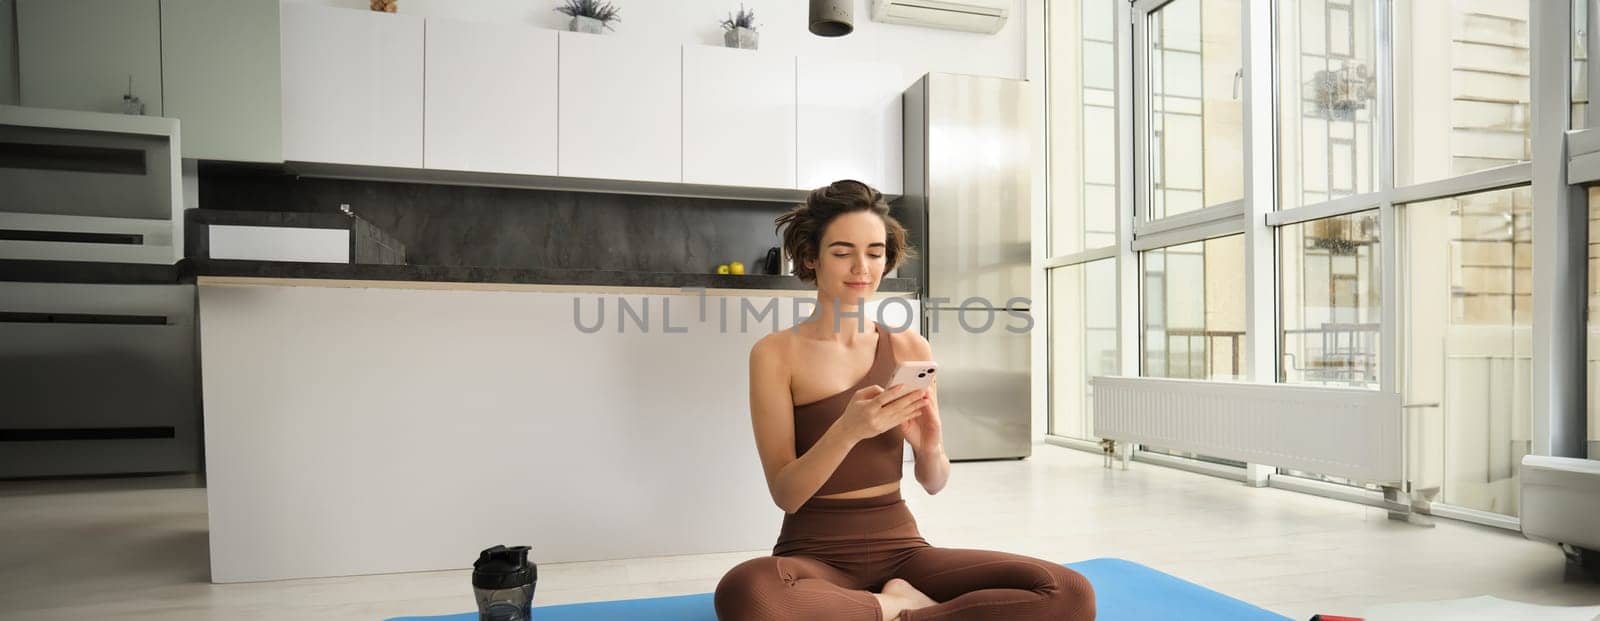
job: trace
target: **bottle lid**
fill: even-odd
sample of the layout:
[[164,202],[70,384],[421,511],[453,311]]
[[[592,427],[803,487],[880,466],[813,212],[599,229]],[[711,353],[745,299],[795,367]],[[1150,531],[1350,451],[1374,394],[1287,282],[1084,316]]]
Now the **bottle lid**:
[[521,546],[507,547],[500,544],[481,551],[478,560],[474,562],[473,587],[483,589],[505,589],[534,583],[537,575],[536,564],[527,561],[530,546]]

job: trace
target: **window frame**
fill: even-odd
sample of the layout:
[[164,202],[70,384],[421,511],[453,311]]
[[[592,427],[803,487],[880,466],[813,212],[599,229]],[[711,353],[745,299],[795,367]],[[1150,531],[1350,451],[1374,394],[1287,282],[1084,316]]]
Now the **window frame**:
[[[1121,222],[1130,222],[1134,238],[1189,229],[1214,231],[1216,222],[1241,219],[1249,196],[1249,166],[1243,173],[1241,198],[1183,213],[1159,218],[1149,218],[1151,187],[1150,179],[1153,138],[1150,125],[1151,109],[1148,93],[1150,86],[1150,35],[1151,15],[1178,0],[1134,0],[1131,6],[1130,26],[1132,46],[1128,51],[1132,61],[1132,91],[1134,123],[1133,148],[1133,177],[1125,184],[1138,189],[1133,211]],[[1240,96],[1245,106],[1242,122],[1246,152],[1250,151],[1249,140],[1250,43],[1254,34],[1250,27],[1251,0],[1239,0],[1241,5],[1242,69],[1244,73]],[[1171,238],[1197,240],[1179,233]]]

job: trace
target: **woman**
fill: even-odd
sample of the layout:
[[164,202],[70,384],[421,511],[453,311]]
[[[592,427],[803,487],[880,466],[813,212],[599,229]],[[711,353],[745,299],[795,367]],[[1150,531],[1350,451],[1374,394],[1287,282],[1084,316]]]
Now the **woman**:
[[932,620],[937,619],[1093,619],[1095,612],[1092,588],[1082,576],[1056,563],[1007,553],[933,547],[922,538],[899,492],[905,443],[913,448],[916,479],[929,494],[939,493],[950,476],[936,400],[937,386],[910,391],[903,385],[884,387],[899,360],[935,360],[928,342],[914,331],[893,332],[863,316],[861,302],[872,295],[884,273],[911,255],[904,228],[891,216],[881,194],[861,182],[846,180],[812,191],[806,202],[776,219],[799,278],[817,286],[817,310],[809,322],[764,337],[752,348],[750,378],[752,420],[757,447],[773,500],[786,512],[773,555],[749,560],[728,571],[715,590],[715,606],[720,619]]

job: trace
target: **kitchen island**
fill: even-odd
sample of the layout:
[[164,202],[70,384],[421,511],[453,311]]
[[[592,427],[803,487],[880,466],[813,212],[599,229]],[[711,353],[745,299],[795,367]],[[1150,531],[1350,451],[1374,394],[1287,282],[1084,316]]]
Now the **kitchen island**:
[[[647,274],[256,262],[196,261],[190,265],[198,290],[212,578],[226,582],[465,568],[490,544],[530,544],[534,561],[541,563],[765,549],[773,543],[783,513],[769,500],[749,425],[747,363],[752,343],[810,313],[812,293],[794,277]],[[888,325],[918,327],[914,280],[886,279],[883,291],[867,307]]]

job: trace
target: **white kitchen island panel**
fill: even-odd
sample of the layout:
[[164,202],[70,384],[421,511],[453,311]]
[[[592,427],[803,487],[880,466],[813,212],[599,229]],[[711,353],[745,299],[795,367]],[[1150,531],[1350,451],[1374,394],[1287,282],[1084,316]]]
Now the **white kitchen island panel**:
[[[772,315],[740,331],[741,299],[760,310],[773,300],[778,326],[792,326],[795,307],[785,293],[754,291],[747,297],[706,296],[706,321],[699,321],[699,296],[317,286],[209,284],[202,278],[199,288],[212,579],[227,582],[466,568],[490,544],[531,544],[533,560],[542,563],[766,549],[774,543],[783,513],[770,501],[753,441],[747,407],[749,346],[772,328]],[[900,323],[915,303],[881,302],[889,323]],[[587,334],[574,323],[575,302],[584,326],[593,326],[602,300],[607,314],[601,330]],[[618,300],[634,310],[619,334]],[[719,307],[730,308],[726,333],[719,327]],[[632,322],[634,314],[648,317],[648,333]],[[663,333],[663,319],[686,333]]]

